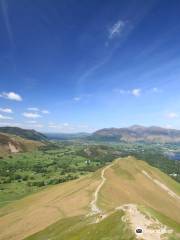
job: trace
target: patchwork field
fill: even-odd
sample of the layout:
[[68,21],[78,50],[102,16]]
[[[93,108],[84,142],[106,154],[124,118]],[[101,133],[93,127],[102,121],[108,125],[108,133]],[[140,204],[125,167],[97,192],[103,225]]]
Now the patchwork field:
[[[125,240],[136,239],[135,233],[135,229],[144,217],[148,219],[146,228],[152,231],[154,226],[150,223],[155,223],[162,231],[164,239],[179,239],[180,225],[180,203],[179,199],[180,191],[180,185],[163,173],[144,162],[130,157],[114,161],[112,165],[96,172],[82,177],[80,179],[53,186],[20,200],[1,208],[0,227],[0,239],[5,240],[38,239],[36,240],[49,239],[53,240],[66,239],[72,240],[81,239],[104,239],[105,235],[107,240],[113,239],[114,240],[124,239]],[[92,201],[99,210],[94,213],[91,207]],[[165,188],[153,181],[154,180],[164,184]],[[137,218],[137,226],[132,222]],[[161,231],[159,235],[157,239],[161,239]],[[142,234],[141,239],[148,239],[142,237],[147,236]],[[169,194],[170,189],[175,195]],[[130,206],[130,208],[124,208],[125,205]],[[94,197],[97,193],[97,198]],[[144,172],[148,174],[149,178]]]

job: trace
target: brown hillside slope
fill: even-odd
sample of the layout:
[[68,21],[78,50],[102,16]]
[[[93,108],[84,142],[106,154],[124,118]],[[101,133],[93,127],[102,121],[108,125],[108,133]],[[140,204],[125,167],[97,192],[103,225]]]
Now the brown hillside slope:
[[87,176],[77,180],[57,185],[35,194],[18,201],[14,204],[9,205],[2,209],[1,208],[0,227],[0,240],[19,240],[24,238],[45,228],[58,220],[66,217],[75,216],[88,213],[88,207],[94,190],[99,182],[99,173],[95,173],[95,174]]
[[[45,228],[60,219],[72,216],[85,215],[90,211],[90,203],[92,200],[95,192],[101,181],[101,169],[97,172],[89,175],[77,180],[51,187],[41,192],[32,195],[16,202],[1,209],[0,226],[0,239],[5,240],[9,239],[16,240],[20,240]],[[156,210],[162,213],[175,221],[180,223],[180,215],[179,217],[180,208],[179,199],[175,198],[145,175],[143,171],[147,172],[154,179],[158,180],[164,184],[178,196],[180,193],[180,185],[163,173],[142,161],[136,160],[132,158],[119,159],[110,167],[106,169],[105,176],[106,180],[99,192],[97,202],[98,206],[106,211],[113,210],[121,205],[130,203],[141,204]]]
[[[116,162],[108,171],[106,174],[108,180],[101,190],[99,198],[98,203],[101,208],[105,210],[110,210],[124,204],[133,203],[147,206],[161,212],[167,216],[175,220],[180,223],[180,184],[176,182],[166,175],[157,169],[149,166],[148,164],[142,161],[138,160],[138,161],[131,157],[129,157]],[[173,198],[167,191],[157,184],[144,174],[145,172],[154,179],[157,180],[170,189],[178,196]]]
[[8,134],[0,133],[0,155],[2,156],[8,154],[21,152],[26,151],[31,151],[38,148],[39,147],[43,145],[44,145],[44,143],[37,141],[30,140],[24,139],[20,137]]

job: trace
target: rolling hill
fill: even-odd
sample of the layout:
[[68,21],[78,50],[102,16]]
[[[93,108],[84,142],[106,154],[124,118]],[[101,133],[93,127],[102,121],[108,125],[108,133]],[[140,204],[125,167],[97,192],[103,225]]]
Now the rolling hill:
[[44,145],[44,143],[43,142],[31,140],[25,139],[24,138],[9,134],[0,133],[0,153],[1,157],[7,154],[22,152],[27,151],[31,151],[38,148],[39,147]]
[[0,133],[10,134],[13,135],[21,137],[25,139],[37,141],[46,141],[47,139],[47,137],[43,134],[34,130],[24,129],[16,127],[0,127]]
[[[1,209],[0,220],[0,239],[5,240],[9,239],[16,240],[26,239],[27,240],[40,240],[44,239],[63,240],[78,240],[82,239],[91,240],[100,240],[105,239],[110,240],[125,239],[123,240],[146,239],[150,240],[171,239],[178,240],[180,236],[180,184],[176,182],[158,169],[154,168],[143,161],[130,157],[115,160],[111,165],[108,165],[104,168],[75,180],[65,183],[50,187],[40,192],[31,195],[15,202],[9,204]],[[142,228],[144,232],[140,235],[135,233],[136,228]]]
[[28,130],[16,127],[0,127],[0,153],[1,155],[15,153],[27,151],[31,151],[38,148],[39,147],[44,145],[47,140],[46,136],[34,130]]
[[146,127],[137,125],[135,125],[128,128],[107,128],[99,130],[93,133],[90,138],[93,140],[107,141],[124,142],[150,142],[169,143],[173,143],[180,142],[180,130],[170,129],[163,128],[154,126],[150,127]]

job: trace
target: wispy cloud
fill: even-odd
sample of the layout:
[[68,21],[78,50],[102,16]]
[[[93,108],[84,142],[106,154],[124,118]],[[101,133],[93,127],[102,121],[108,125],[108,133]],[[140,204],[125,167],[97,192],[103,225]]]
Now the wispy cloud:
[[34,120],[30,120],[25,123],[30,124],[34,124],[38,122]]
[[108,34],[109,32],[108,38],[111,39],[112,39],[120,35],[122,32],[125,26],[125,22],[121,20],[118,20],[117,22],[112,25],[109,29]]
[[32,126],[34,126],[34,128],[43,128],[45,126],[42,124],[36,124]]
[[137,89],[133,89],[131,92],[133,96],[137,97],[141,95],[141,89],[139,88],[135,88]]
[[12,109],[8,108],[0,108],[0,112],[9,113],[13,113]]
[[4,21],[7,31],[10,43],[12,48],[13,48],[15,44],[14,43],[13,34],[9,18],[8,11],[8,5],[6,0],[1,0],[0,2],[2,10],[2,15],[4,19]]
[[36,111],[34,112],[39,111],[39,108],[35,107],[34,107],[30,107],[26,109],[29,111]]
[[178,114],[175,112],[170,112],[165,116],[168,118],[173,119],[178,118]]
[[22,115],[27,118],[31,118],[34,119],[42,117],[40,114],[33,112],[24,112]]
[[81,97],[74,97],[73,100],[78,102],[79,101],[81,100]]
[[116,88],[117,89],[113,89],[113,91],[119,93],[123,95],[123,94],[127,94],[132,95],[136,97],[139,97],[141,95],[142,91],[140,88],[136,88],[129,90],[120,89]]
[[[108,54],[92,66],[87,69],[80,77],[78,80],[78,86],[79,84],[82,88],[82,84],[86,82],[90,76],[92,76],[97,70],[101,68],[106,64],[107,64],[112,57],[114,52],[116,51],[117,47],[118,46],[114,46]],[[108,46],[110,41],[115,38],[121,35],[121,34],[125,27],[127,22],[120,20],[119,20],[113,24],[108,30],[108,35],[105,44],[106,48]],[[119,47],[119,44],[118,45]]]
[[44,114],[50,114],[49,110],[41,110],[41,113]]
[[0,94],[0,97],[11,100],[16,101],[22,101],[22,97],[18,94],[14,92],[4,92]]
[[30,107],[26,109],[29,111],[34,112],[38,112],[44,114],[49,114],[50,113],[49,110],[43,109],[45,110],[42,110],[37,107]]
[[5,115],[0,114],[0,119],[3,120],[12,120],[14,118],[7,116],[3,116]]
[[86,132],[90,132],[95,131],[95,129],[91,127],[86,124],[78,124],[76,125],[72,124],[65,122],[67,123],[54,123],[52,122],[48,124],[48,128],[52,130],[51,131],[61,132],[68,133]]
[[173,125],[169,124],[167,124],[163,127],[169,129],[174,129]]
[[151,89],[151,92],[156,93],[161,93],[162,91],[163,90],[156,87],[155,87]]
[[117,88],[113,89],[113,91],[118,93],[122,95],[127,94],[132,95],[136,97],[140,96],[143,92],[144,94],[149,93],[160,93],[164,92],[160,89],[156,87],[152,87],[154,88],[150,88],[147,90],[142,90],[141,88],[127,89],[129,90],[121,89]]
[[15,126],[20,127],[23,125],[21,123],[13,122],[6,122],[2,121],[4,122],[0,122],[0,126]]

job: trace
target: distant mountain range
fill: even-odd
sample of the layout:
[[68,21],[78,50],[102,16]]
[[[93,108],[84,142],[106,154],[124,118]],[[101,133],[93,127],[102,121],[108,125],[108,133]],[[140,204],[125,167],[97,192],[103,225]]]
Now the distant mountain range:
[[[28,140],[40,142],[44,142],[50,140],[82,140],[86,141],[90,140],[94,141],[113,142],[138,142],[161,143],[180,143],[180,130],[172,129],[168,129],[160,127],[155,126],[147,127],[137,125],[133,125],[133,126],[125,128],[107,128],[101,129],[91,134],[87,133],[76,133],[72,134],[60,133],[49,133],[43,134],[34,130],[23,129],[16,127],[0,127],[0,134],[5,134],[7,141],[7,137],[13,137],[17,136],[25,140]],[[0,138],[0,143],[4,141],[5,137],[3,135]]]
[[92,134],[90,138],[93,140],[105,141],[126,142],[147,142],[172,143],[180,142],[180,130],[170,129],[168,129],[160,127],[155,126],[147,127],[136,125],[133,126],[125,128],[105,128],[97,131]]

